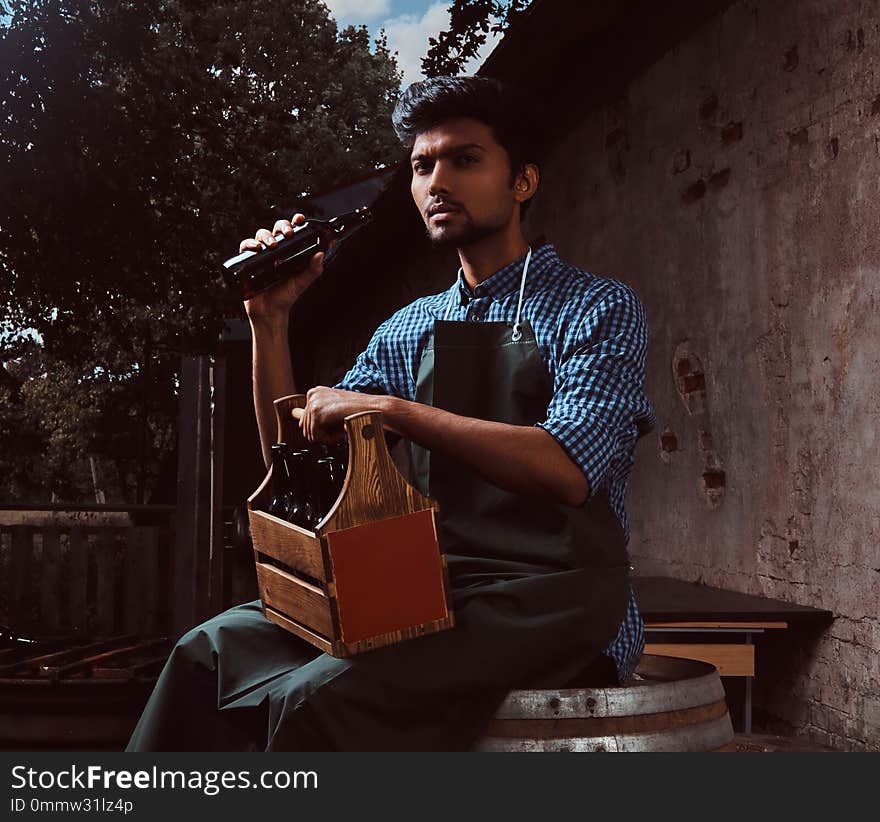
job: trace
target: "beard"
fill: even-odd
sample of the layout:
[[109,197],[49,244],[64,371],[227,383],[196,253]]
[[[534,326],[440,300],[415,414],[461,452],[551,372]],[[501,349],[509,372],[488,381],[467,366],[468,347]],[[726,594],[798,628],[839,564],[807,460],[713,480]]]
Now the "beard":
[[506,223],[492,224],[488,223],[477,224],[469,213],[462,210],[463,222],[456,226],[426,226],[427,237],[434,248],[445,248],[452,247],[461,248],[466,247],[494,234],[506,227]]

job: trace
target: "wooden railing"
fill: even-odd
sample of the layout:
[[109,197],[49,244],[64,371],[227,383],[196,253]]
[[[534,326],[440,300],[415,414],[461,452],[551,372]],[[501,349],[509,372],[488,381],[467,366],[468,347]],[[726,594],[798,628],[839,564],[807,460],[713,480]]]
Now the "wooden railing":
[[0,528],[0,622],[25,635],[77,635],[97,637],[126,633],[148,636],[168,633],[171,623],[171,588],[173,532],[170,516],[165,516],[165,524],[62,523],[12,524],[8,506]]

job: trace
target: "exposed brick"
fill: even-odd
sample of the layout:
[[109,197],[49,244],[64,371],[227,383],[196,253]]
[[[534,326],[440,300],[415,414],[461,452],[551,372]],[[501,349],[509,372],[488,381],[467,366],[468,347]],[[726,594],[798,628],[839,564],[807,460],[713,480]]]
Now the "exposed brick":
[[880,694],[876,695],[864,696],[862,704],[862,716],[866,725],[880,733]]
[[705,196],[707,189],[706,183],[701,179],[685,188],[685,189],[682,193],[681,198],[684,204],[691,204],[697,202]]
[[807,127],[802,127],[794,131],[788,132],[789,144],[794,147],[805,146],[809,143],[809,135]]
[[709,490],[714,489],[719,489],[724,487],[726,483],[725,475],[724,471],[707,471],[702,476],[705,489]]
[[677,152],[674,157],[672,166],[673,174],[681,174],[690,168],[691,164],[691,154],[688,149],[684,149]]
[[727,186],[730,180],[731,174],[731,168],[725,168],[712,174],[708,181],[709,188],[713,190],[718,190]]
[[743,126],[742,122],[730,122],[721,130],[721,142],[723,146],[728,146],[740,141],[743,139]]
[[[628,148],[625,184],[610,187],[602,147],[623,118],[584,110],[563,151],[542,164],[542,192],[533,209],[535,232],[553,236],[585,266],[596,266],[633,284],[651,319],[646,391],[666,429],[638,455],[626,497],[634,557],[641,575],[665,575],[830,609],[837,619],[825,630],[768,633],[757,638],[759,661],[754,708],[776,727],[794,729],[831,748],[869,750],[880,748],[880,617],[880,562],[876,557],[878,467],[873,419],[880,378],[873,355],[880,332],[875,283],[880,257],[880,198],[874,196],[880,155],[880,51],[872,47],[880,28],[866,23],[863,0],[782,0],[756,8],[752,0],[735,0],[729,11],[692,34],[632,80],[626,94]],[[725,480],[723,507],[706,507],[704,475]],[[574,146],[587,155],[574,180],[569,157]],[[582,191],[568,209],[555,191]],[[699,372],[710,390],[687,391]],[[701,430],[712,434],[713,445],[701,441]]]
[[848,30],[846,34],[845,45],[847,50],[860,52],[864,50],[865,46],[865,41],[864,30],[860,27],[854,31],[852,29]]
[[719,102],[718,98],[715,94],[711,94],[702,101],[699,107],[699,114],[702,119],[707,120],[711,119],[716,113],[719,106]]
[[839,153],[839,141],[837,137],[834,137],[827,143],[826,148],[826,156],[830,159],[836,159]]

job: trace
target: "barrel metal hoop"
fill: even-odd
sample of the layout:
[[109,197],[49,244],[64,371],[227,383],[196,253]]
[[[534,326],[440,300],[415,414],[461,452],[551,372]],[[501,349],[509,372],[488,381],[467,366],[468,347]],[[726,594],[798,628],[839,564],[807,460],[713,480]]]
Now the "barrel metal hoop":
[[593,737],[575,737],[551,739],[527,739],[496,737],[485,737],[479,740],[473,750],[479,752],[675,752],[719,750],[728,745],[734,736],[729,714],[724,715],[706,722],[661,732]]
[[690,709],[725,699],[724,687],[714,666],[693,661],[669,658],[670,664],[694,662],[680,668],[697,676],[667,681],[644,681],[628,684],[624,687],[545,690],[513,690],[506,698],[494,715],[496,719],[582,718],[648,714]]

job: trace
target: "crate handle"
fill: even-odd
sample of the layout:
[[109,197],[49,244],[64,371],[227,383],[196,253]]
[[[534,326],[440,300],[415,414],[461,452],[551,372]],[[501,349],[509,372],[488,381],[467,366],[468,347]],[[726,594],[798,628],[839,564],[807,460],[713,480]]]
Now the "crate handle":
[[[383,414],[377,410],[368,410],[344,417],[344,425],[349,443],[349,465],[342,490],[336,503],[321,522],[320,531],[333,530],[383,518],[431,508],[439,511],[439,504],[434,500],[421,494],[400,472],[391,456],[384,436],[377,434],[384,431]],[[278,425],[278,442],[284,442],[296,448],[309,446],[298,424],[306,404],[306,394],[297,394],[275,399],[274,404]]]
[[307,442],[298,424],[298,419],[294,419],[293,415],[296,410],[304,409],[306,405],[306,394],[296,394],[279,398],[274,401],[274,405],[277,422],[277,442],[284,442],[296,448],[302,448],[307,446]]
[[384,424],[382,411],[368,410],[344,417],[344,423],[349,443],[349,466],[342,491],[336,505],[329,513],[323,524],[333,530],[371,521],[432,508],[439,511],[439,504],[421,493],[407,482],[392,459],[384,435]]

